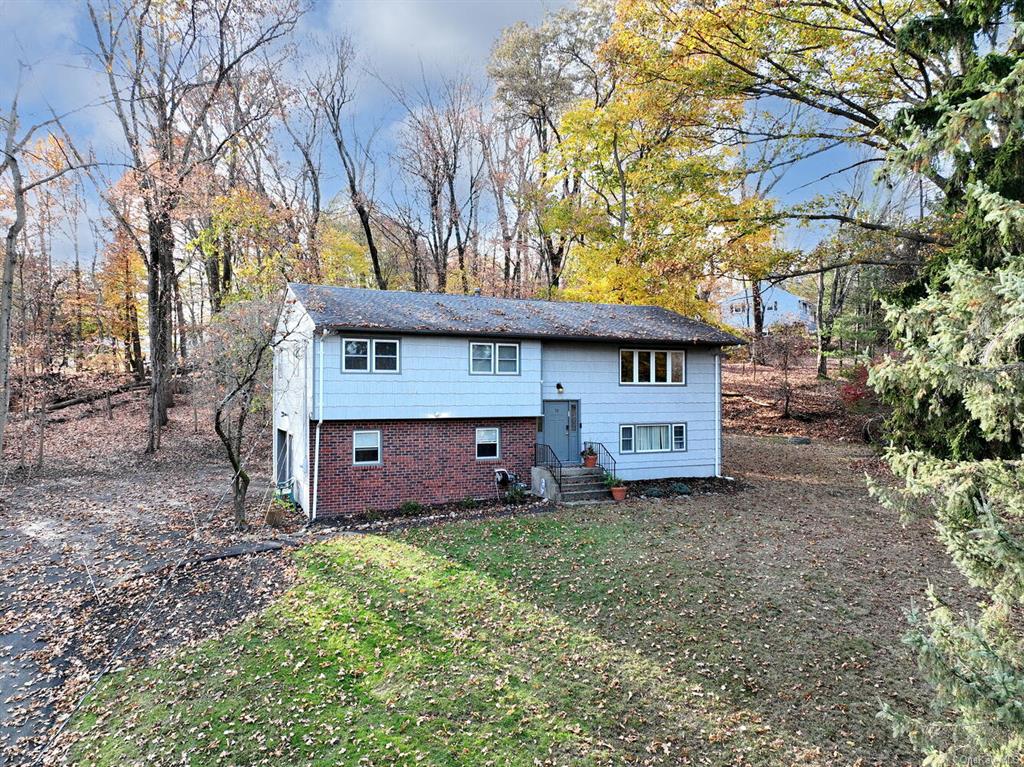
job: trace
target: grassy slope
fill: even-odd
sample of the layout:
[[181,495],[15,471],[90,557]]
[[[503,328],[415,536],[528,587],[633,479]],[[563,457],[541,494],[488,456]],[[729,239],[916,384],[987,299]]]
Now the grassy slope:
[[878,677],[865,674],[871,642],[847,630],[801,631],[800,621],[813,628],[822,600],[839,605],[843,600],[827,582],[808,591],[798,575],[766,592],[761,574],[708,552],[701,534],[668,502],[644,513],[584,509],[548,516],[457,524],[413,531],[392,538],[346,537],[299,552],[303,581],[269,611],[227,636],[149,670],[122,672],[106,681],[77,722],[73,761],[84,764],[495,764],[755,764],[895,762],[899,747],[876,731]]

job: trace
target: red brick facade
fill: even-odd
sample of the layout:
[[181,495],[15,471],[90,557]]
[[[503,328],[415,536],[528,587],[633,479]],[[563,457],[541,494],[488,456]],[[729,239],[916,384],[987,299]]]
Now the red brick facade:
[[[408,500],[430,505],[471,497],[486,498],[495,496],[494,468],[505,468],[519,475],[520,481],[529,484],[536,439],[536,418],[493,418],[489,419],[447,419],[368,421],[324,421],[321,433],[317,518],[396,508]],[[382,460],[381,465],[353,465],[353,431],[377,430],[381,432]],[[495,427],[500,429],[500,458],[485,460],[476,459],[476,428]],[[312,499],[313,469],[315,462],[315,425],[311,425],[309,455],[310,482],[309,495]]]

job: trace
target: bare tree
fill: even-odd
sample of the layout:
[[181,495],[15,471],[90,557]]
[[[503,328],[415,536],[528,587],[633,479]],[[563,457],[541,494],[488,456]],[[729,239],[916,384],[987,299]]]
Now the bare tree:
[[281,105],[280,113],[281,123],[301,159],[300,169],[294,178],[286,178],[278,153],[266,154],[268,167],[276,187],[277,196],[286,202],[293,215],[291,219],[297,223],[301,220],[305,234],[304,238],[296,231],[296,243],[303,239],[312,277],[319,279],[321,274],[320,251],[320,226],[323,208],[321,144],[324,132],[324,116],[317,94],[305,88],[287,88],[276,78],[271,78],[277,102]]
[[528,134],[515,128],[508,120],[493,118],[481,119],[477,129],[488,185],[494,200],[496,224],[502,256],[502,291],[504,295],[521,295],[523,264],[527,249],[529,214],[535,157],[535,148]]
[[30,143],[37,134],[49,126],[55,126],[60,119],[56,116],[23,128],[20,123],[19,100],[24,66],[20,66],[13,98],[6,116],[0,116],[0,125],[4,130],[2,154],[0,158],[0,181],[9,173],[9,187],[15,215],[7,230],[5,238],[3,272],[0,287],[0,458],[3,453],[4,435],[8,421],[10,400],[11,326],[14,292],[14,277],[19,264],[19,240],[27,222],[27,197],[32,190],[45,185],[76,169],[84,168],[84,163],[73,161],[65,155],[62,166],[28,181],[23,164],[26,160]]
[[264,300],[248,300],[235,303],[221,311],[210,324],[205,342],[199,353],[199,364],[203,382],[209,393],[214,417],[215,430],[224,447],[233,470],[232,485],[234,523],[240,529],[247,527],[245,507],[249,483],[247,443],[249,420],[270,390],[273,345],[286,337],[278,334],[277,321],[280,307],[278,301]]
[[337,37],[324,50],[330,62],[326,68],[311,78],[311,84],[344,170],[350,201],[360,221],[378,288],[385,290],[388,286],[387,278],[383,270],[372,223],[373,198],[372,191],[372,158],[370,147],[349,136],[345,124],[346,111],[353,97],[351,78],[351,68],[354,57],[354,50],[348,37]]
[[792,387],[790,377],[790,370],[797,366],[801,357],[808,351],[810,340],[805,327],[799,323],[775,325],[771,335],[767,337],[768,354],[781,374],[779,385],[779,398],[782,408],[781,416],[788,419],[792,417]]
[[[562,141],[560,122],[563,115],[574,103],[584,99],[598,108],[606,104],[615,91],[616,83],[613,71],[597,53],[607,39],[614,20],[614,4],[608,0],[594,0],[552,14],[536,28],[521,22],[506,29],[495,46],[488,71],[495,84],[497,107],[503,116],[527,127],[540,154],[550,154]],[[583,186],[583,178],[564,169],[550,169],[542,166],[538,171],[530,214],[540,258],[537,267],[550,288],[558,287],[576,236],[550,226],[545,213],[550,205],[570,206],[579,199]]]
[[[209,115],[232,77],[255,55],[289,34],[296,24],[299,12],[293,1],[265,6],[224,0],[201,0],[185,6],[108,0],[102,9],[90,1],[88,8],[97,43],[96,57],[107,77],[111,106],[120,126],[128,151],[128,159],[142,198],[146,227],[145,238],[135,236],[129,221],[121,222],[132,235],[147,267],[151,385],[151,413],[147,452],[157,451],[171,398],[172,352],[172,315],[175,309],[175,215],[197,168],[208,166],[237,133],[229,129],[210,147],[199,140]],[[118,207],[111,205],[111,213],[118,218]]]
[[475,258],[479,239],[479,213],[484,177],[484,162],[480,156],[475,129],[481,109],[479,96],[467,77],[444,78],[435,95],[424,81],[417,92],[411,95],[399,89],[391,89],[406,111],[397,160],[418,204],[420,226],[433,268],[438,291],[445,291],[449,286],[449,260],[454,255],[459,274],[459,286],[463,293],[469,293],[470,260]]

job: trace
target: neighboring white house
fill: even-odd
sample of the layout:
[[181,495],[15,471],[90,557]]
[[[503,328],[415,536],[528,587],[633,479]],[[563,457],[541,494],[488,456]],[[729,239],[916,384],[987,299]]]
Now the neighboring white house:
[[[296,500],[312,518],[396,507],[409,500],[427,504],[495,495],[495,469],[506,469],[528,482],[534,466],[560,470],[581,464],[581,450],[592,443],[602,467],[625,479],[717,476],[721,466],[720,348],[742,342],[726,332],[658,307],[574,303],[332,287],[292,284],[279,325],[283,340],[275,349],[274,384],[275,465],[279,484],[290,485]],[[577,478],[563,496],[584,491]]]
[[[760,283],[762,303],[764,308],[764,319],[763,326],[766,330],[776,324],[791,324],[797,322],[802,324],[811,332],[816,330],[814,312],[810,302],[778,286],[765,281]],[[720,311],[723,322],[738,329],[750,330],[754,327],[753,300],[750,287],[727,296],[719,302]]]

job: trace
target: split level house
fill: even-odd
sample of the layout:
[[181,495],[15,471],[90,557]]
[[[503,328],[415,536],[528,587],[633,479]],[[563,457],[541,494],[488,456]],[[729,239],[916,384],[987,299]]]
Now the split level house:
[[581,462],[581,452],[589,446],[599,455],[599,466],[625,480],[718,476],[721,465],[721,349],[741,340],[714,327],[658,307],[542,301],[292,284],[288,289],[274,356],[274,460],[277,480],[312,519],[394,508],[411,501],[426,505],[464,499],[494,497],[496,474],[511,473],[536,492],[552,497]]

